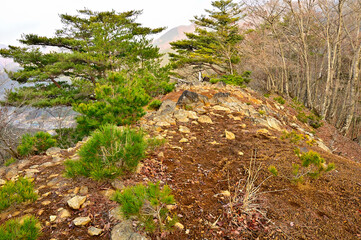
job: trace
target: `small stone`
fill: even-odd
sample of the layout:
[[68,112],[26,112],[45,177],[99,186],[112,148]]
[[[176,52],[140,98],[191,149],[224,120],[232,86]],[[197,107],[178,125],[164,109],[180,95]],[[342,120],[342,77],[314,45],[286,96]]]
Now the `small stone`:
[[86,196],[76,196],[67,201],[68,205],[73,209],[79,209],[81,206],[86,200]]
[[56,220],[57,216],[55,215],[51,215],[50,218],[50,222],[54,222]]
[[120,179],[116,179],[112,181],[111,184],[114,188],[114,189],[118,190],[122,190],[125,186],[123,182],[123,181],[120,180]]
[[50,167],[54,165],[54,163],[50,162],[46,162],[41,165],[39,166],[46,168],[46,167]]
[[88,187],[86,186],[81,186],[79,192],[81,195],[85,195],[88,194]]
[[71,217],[71,215],[69,211],[65,209],[62,209],[60,212],[59,217],[63,219],[66,218]]
[[73,220],[74,225],[79,226],[84,226],[91,222],[91,219],[88,217],[78,217]]
[[46,197],[50,195],[52,192],[49,192],[42,194],[42,197]]
[[120,207],[117,207],[109,211],[109,216],[110,218],[114,218],[115,220],[124,221],[126,220],[121,213],[121,211]]
[[37,216],[38,214],[39,216],[43,214],[44,210],[42,209],[41,209],[37,212]]
[[221,194],[226,197],[230,197],[231,195],[229,191],[227,190],[225,191],[221,191]]
[[225,130],[225,135],[228,140],[234,140],[235,138],[235,134],[232,133],[232,132]]
[[143,163],[139,163],[137,167],[136,172],[138,174],[140,174],[142,169],[144,165]]
[[188,229],[184,232],[187,234],[191,233],[190,232],[190,230]]
[[52,202],[48,200],[44,201],[40,204],[42,204],[44,206],[48,205]]
[[246,128],[246,124],[241,124],[240,127],[244,129]]
[[174,226],[179,229],[182,230],[184,229],[184,225],[178,222],[174,225]]
[[240,151],[239,150],[238,155],[243,156],[244,154],[244,153]]
[[157,157],[158,156],[160,158],[164,158],[164,154],[165,153],[162,152],[158,153]]
[[183,143],[185,143],[189,141],[187,140],[189,139],[183,138],[178,142]]
[[122,222],[113,227],[112,231],[111,232],[111,239],[114,240],[126,240],[130,239],[135,240],[142,240],[146,239],[146,238],[138,233],[134,232],[133,226],[131,221],[122,221]]
[[91,236],[97,236],[101,234],[103,230],[92,226],[88,228],[88,234]]
[[113,189],[108,189],[100,192],[102,193],[100,194],[104,195],[104,196],[109,198],[113,196],[115,192]]
[[219,105],[217,105],[213,107],[214,110],[223,111],[230,112],[230,109]]
[[190,133],[190,129],[189,128],[184,126],[180,126],[179,129],[180,132],[183,133]]
[[79,187],[75,187],[73,191],[74,194],[78,194],[80,189]]
[[59,174],[50,174],[52,175],[48,176],[48,179],[53,178],[59,176]]
[[52,147],[48,149],[47,148],[46,155],[50,156],[53,155],[54,155],[58,153],[60,153],[61,149],[58,147]]
[[166,205],[166,208],[171,211],[172,210],[176,209],[178,207],[175,205]]
[[269,134],[269,131],[267,129],[259,129],[258,131],[257,129],[257,134],[267,134],[265,135]]
[[0,180],[0,186],[4,185],[6,182],[5,180],[1,179]]
[[210,117],[203,115],[202,116],[198,118],[198,121],[201,123],[206,123],[213,124],[213,123]]

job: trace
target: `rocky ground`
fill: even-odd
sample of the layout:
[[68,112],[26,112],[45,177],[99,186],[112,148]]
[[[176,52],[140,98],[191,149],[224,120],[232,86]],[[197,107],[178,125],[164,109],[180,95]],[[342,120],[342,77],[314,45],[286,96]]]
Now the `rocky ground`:
[[[15,179],[20,176],[24,175],[32,179],[40,197],[35,203],[14,206],[0,214],[0,224],[10,218],[31,214],[39,218],[42,224],[42,239],[159,239],[156,235],[147,235],[132,221],[122,219],[117,208],[117,204],[108,199],[114,191],[139,182],[156,181],[169,185],[173,190],[177,204],[173,211],[178,217],[181,224],[173,231],[161,236],[166,239],[361,239],[361,163],[361,151],[359,146],[341,136],[336,130],[326,123],[323,127],[315,131],[309,126],[298,121],[295,116],[296,112],[289,104],[281,105],[250,90],[230,86],[201,84],[197,86],[182,86],[162,99],[164,103],[158,111],[150,112],[137,124],[151,135],[168,140],[165,145],[149,153],[135,174],[110,181],[98,182],[84,178],[70,179],[63,177],[64,168],[63,161],[68,158],[78,159],[77,151],[83,143],[79,142],[76,147],[64,150],[58,149],[50,149],[45,156],[35,156],[12,165],[0,169],[0,178],[4,180]],[[308,180],[303,184],[293,185],[286,177],[292,172],[292,163],[297,162],[299,158],[293,153],[296,146],[305,151],[313,150],[320,153],[328,163],[334,162],[336,166],[335,170],[317,179]],[[305,140],[292,144],[289,139],[281,139],[284,129],[289,132],[293,130],[314,140],[314,144],[310,147]],[[251,198],[246,198],[249,172],[256,176],[252,190],[259,189]],[[273,164],[284,177],[272,177],[267,168]],[[250,199],[246,212],[244,199]]]

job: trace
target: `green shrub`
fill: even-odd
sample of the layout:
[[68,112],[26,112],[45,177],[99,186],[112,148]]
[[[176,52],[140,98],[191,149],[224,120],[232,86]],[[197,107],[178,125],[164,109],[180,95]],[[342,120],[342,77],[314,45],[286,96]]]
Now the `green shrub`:
[[0,189],[0,211],[5,209],[11,206],[12,204],[17,203],[21,203],[27,201],[35,201],[38,197],[34,190],[33,184],[28,180],[24,178],[20,178],[16,181],[7,181]]
[[158,110],[160,107],[162,103],[163,102],[157,99],[156,99],[154,100],[148,105],[148,109],[153,110]]
[[285,99],[283,99],[280,95],[279,97],[275,97],[273,100],[277,101],[278,103],[282,105],[285,104]]
[[250,71],[246,71],[240,75],[236,74],[230,75],[224,75],[220,78],[214,78],[210,79],[211,84],[212,83],[216,83],[220,81],[223,81],[224,83],[239,86],[245,86],[245,84],[247,84],[251,81],[250,74],[251,76],[251,72]]
[[175,203],[174,197],[171,193],[171,189],[166,185],[160,190],[159,182],[155,184],[149,182],[147,186],[140,184],[135,186],[126,188],[121,192],[117,191],[114,195],[112,199],[120,204],[122,213],[127,219],[135,215],[143,225],[145,230],[153,233],[171,229],[177,221],[176,217],[170,218],[170,214],[166,206]]
[[145,91],[137,82],[137,79],[128,79],[124,74],[118,73],[111,73],[106,82],[102,85],[98,84],[95,90],[96,96],[96,101],[87,103],[87,104],[84,103],[74,106],[74,110],[82,114],[77,117],[77,130],[81,136],[89,135],[91,132],[106,124],[125,125],[129,125],[134,123],[140,119],[145,113],[143,107],[147,105],[150,99],[149,95]]
[[63,128],[59,129],[55,129],[57,135],[53,137],[55,138],[57,142],[57,146],[63,149],[66,149],[75,146],[76,143],[82,140],[83,136],[78,132],[76,128]]
[[18,147],[17,149],[20,156],[25,156],[44,153],[45,151],[51,147],[54,147],[56,144],[56,140],[48,133],[40,131],[41,132],[37,132],[33,137],[31,134],[25,134],[22,136],[21,143]]
[[259,114],[263,116],[264,114],[265,116],[266,111],[262,110],[257,111],[259,112]]
[[0,227],[0,240],[37,240],[40,235],[40,230],[41,230],[39,221],[34,217],[32,216],[26,216],[28,217],[24,217],[21,219],[12,219],[7,221],[3,224]]
[[66,168],[66,175],[69,177],[74,177],[78,175],[81,175],[92,178],[96,180],[101,180],[105,178],[114,178],[120,175],[126,171],[131,171],[135,170],[140,160],[144,159],[146,147],[146,143],[144,139],[144,134],[140,131],[133,130],[129,128],[125,128],[122,130],[118,127],[114,125],[105,125],[91,134],[91,138],[80,148],[79,152],[80,160],[76,161],[72,160],[68,160],[65,162]]
[[11,164],[16,162],[18,160],[12,157],[11,158],[5,161],[4,164],[6,167],[11,165]]
[[264,97],[269,98],[271,94],[270,93],[266,93],[265,92]]
[[[288,179],[293,183],[300,183],[304,182],[306,176],[315,179],[319,178],[323,174],[331,171],[335,169],[334,163],[327,164],[325,160],[321,157],[319,153],[311,151],[302,153],[301,154],[300,149],[296,148],[295,152],[302,164],[292,163],[292,168],[291,177],[282,175],[281,177]],[[271,165],[268,169],[274,176],[279,176],[278,170],[275,166]]]

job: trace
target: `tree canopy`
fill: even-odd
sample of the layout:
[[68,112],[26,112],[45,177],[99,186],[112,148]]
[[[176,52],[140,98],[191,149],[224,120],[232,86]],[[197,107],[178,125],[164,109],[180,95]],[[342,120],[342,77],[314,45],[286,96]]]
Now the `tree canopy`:
[[[96,12],[87,9],[78,11],[78,15],[61,14],[60,17],[63,24],[63,28],[56,31],[55,36],[50,38],[33,34],[23,35],[20,41],[28,47],[21,47],[9,46],[9,49],[1,49],[0,54],[4,57],[11,57],[22,66],[23,69],[16,72],[9,73],[10,77],[18,82],[23,83],[30,81],[37,82],[51,81],[59,87],[55,79],[59,76],[63,75],[75,78],[86,79],[90,81],[95,85],[98,79],[107,77],[107,71],[136,71],[137,69],[148,68],[155,64],[157,64],[161,55],[158,48],[152,45],[148,36],[161,32],[165,28],[150,28],[141,26],[141,24],[136,22],[137,17],[143,12],[139,11],[128,11],[119,13],[114,11]],[[56,47],[57,50],[46,53],[40,50],[39,46],[50,47]]]
[[239,22],[242,17],[242,10],[240,5],[230,0],[212,1],[213,10],[205,10],[209,16],[196,16],[192,22],[196,25],[195,33],[186,33],[187,39],[176,41],[171,43],[172,49],[176,51],[176,53],[169,53],[170,57],[175,67],[179,68],[190,67],[190,66],[199,70],[211,70],[218,75],[232,74],[236,73],[235,64],[239,63],[241,56],[238,47],[239,43],[243,40],[239,26]]

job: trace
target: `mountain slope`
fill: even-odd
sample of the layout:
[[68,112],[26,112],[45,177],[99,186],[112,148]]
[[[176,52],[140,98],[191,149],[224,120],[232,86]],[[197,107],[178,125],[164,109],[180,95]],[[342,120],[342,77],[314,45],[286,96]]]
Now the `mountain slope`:
[[189,33],[194,31],[195,30],[195,26],[196,25],[193,24],[189,25],[184,25],[173,28],[168,31],[157,39],[156,38],[153,42],[154,45],[159,47],[162,53],[163,52],[168,52],[172,49],[169,43],[175,41],[183,39],[187,38],[186,37],[185,33]]

